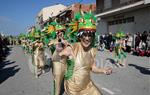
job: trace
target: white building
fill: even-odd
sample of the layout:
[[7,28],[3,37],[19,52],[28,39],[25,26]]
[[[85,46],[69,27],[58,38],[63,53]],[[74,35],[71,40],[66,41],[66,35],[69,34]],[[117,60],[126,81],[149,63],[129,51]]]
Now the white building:
[[49,17],[53,17],[57,16],[60,12],[67,8],[66,6],[61,4],[56,4],[58,5],[55,5],[43,8],[38,14],[36,18],[36,25],[39,29],[43,29],[44,25],[43,26],[43,22],[47,21],[49,18]]
[[118,30],[123,30],[124,32],[134,34],[138,32],[142,33],[144,31],[150,31],[150,0],[96,0],[97,12],[96,16],[98,21],[97,26],[97,31],[103,34],[110,32],[114,33]]

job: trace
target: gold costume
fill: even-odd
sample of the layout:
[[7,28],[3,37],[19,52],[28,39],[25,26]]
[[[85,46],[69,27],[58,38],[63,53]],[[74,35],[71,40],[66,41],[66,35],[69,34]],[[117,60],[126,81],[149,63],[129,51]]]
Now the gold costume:
[[63,56],[62,57],[58,55],[60,53],[55,50],[53,56],[52,55],[53,65],[53,69],[54,83],[54,93],[53,91],[54,95],[60,95],[60,91],[62,82],[63,81],[66,68],[66,61],[67,57]]
[[90,73],[92,64],[94,62],[96,53],[95,54],[95,50],[96,49],[92,48],[88,51],[87,52],[83,50],[83,49],[80,43],[76,43],[78,44],[75,44],[73,48],[74,57],[73,61],[74,59],[74,64],[73,73],[71,77],[71,78],[65,80],[65,90],[67,95],[102,95],[100,91],[98,89],[93,83],[90,77]]
[[38,46],[34,52],[34,62],[35,66],[42,67],[44,67],[45,64],[44,59],[44,49],[39,47]]

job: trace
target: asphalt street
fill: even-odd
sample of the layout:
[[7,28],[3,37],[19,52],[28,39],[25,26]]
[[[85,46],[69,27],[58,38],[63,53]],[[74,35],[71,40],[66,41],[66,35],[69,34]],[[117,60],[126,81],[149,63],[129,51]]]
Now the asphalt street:
[[[114,54],[106,51],[104,52],[99,52],[97,56],[97,66],[102,67],[110,66],[113,68],[113,72],[111,75],[97,74],[91,73],[91,76],[93,81],[97,87],[101,90],[104,95],[150,95],[150,58],[146,57],[142,57],[134,56],[129,54],[127,55],[126,64],[127,62],[126,67],[122,68],[117,68],[114,64],[113,55]],[[19,46],[10,47],[11,49],[10,53],[4,61],[0,63],[0,95],[47,95],[51,95],[53,84],[53,77],[51,72],[51,68],[49,71],[48,68],[46,73],[41,75],[39,79],[36,79],[33,74],[32,71],[33,68],[30,63],[31,63],[31,56],[24,54],[22,50]],[[46,52],[47,56],[49,55],[49,52]]]

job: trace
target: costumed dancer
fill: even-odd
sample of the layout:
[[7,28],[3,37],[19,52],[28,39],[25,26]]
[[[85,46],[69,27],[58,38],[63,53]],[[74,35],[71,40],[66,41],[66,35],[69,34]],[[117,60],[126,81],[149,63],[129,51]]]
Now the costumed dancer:
[[44,44],[41,38],[40,37],[40,31],[35,31],[34,38],[35,36],[35,41],[33,43],[34,54],[34,58],[35,72],[35,77],[38,78],[40,74],[45,72],[44,69],[45,64],[44,57]]
[[25,35],[26,34],[21,34],[20,33],[19,38],[21,41],[21,46],[24,53],[25,53],[26,44]]
[[125,66],[126,62],[126,53],[124,51],[125,48],[124,43],[124,39],[123,39],[125,36],[124,32],[120,31],[121,32],[117,32],[115,36],[116,40],[115,51],[115,57],[116,65],[120,67],[121,66]]
[[28,32],[27,36],[28,34],[28,48],[29,46],[28,53],[31,55],[33,55],[33,50],[34,52],[33,48],[33,44],[35,40],[34,34],[36,30],[35,26],[33,26],[30,32]]
[[52,22],[52,25],[55,25],[52,27],[51,25],[51,28],[54,28],[50,30],[54,31],[52,32],[56,32],[51,34],[54,36],[52,37],[55,37],[54,35],[56,34],[56,37],[56,38],[50,41],[49,45],[51,49],[52,55],[53,71],[54,87],[53,95],[60,95],[61,89],[62,91],[61,87],[63,86],[62,83],[63,81],[66,68],[66,61],[67,57],[61,56],[63,57],[59,56],[59,51],[60,53],[63,48],[64,50],[64,46],[65,47],[67,43],[64,38],[64,34],[66,29],[65,26],[61,25],[56,22]]
[[102,95],[98,88],[95,86],[91,79],[90,75],[90,71],[92,71],[96,73],[100,73],[109,74],[113,71],[112,70],[111,68],[97,68],[96,65],[96,55],[97,49],[93,47],[96,29],[95,21],[93,19],[95,18],[93,14],[90,12],[85,14],[81,11],[79,18],[78,35],[79,42],[74,44],[75,45],[68,45],[63,51],[58,54],[61,56],[66,56],[69,58],[67,62],[67,71],[65,75],[65,84],[64,82],[65,87],[65,91],[67,95]]

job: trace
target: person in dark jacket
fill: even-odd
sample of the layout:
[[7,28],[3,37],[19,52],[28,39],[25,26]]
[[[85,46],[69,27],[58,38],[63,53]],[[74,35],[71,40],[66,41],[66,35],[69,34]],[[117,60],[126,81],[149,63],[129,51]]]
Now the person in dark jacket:
[[135,50],[136,50],[138,46],[139,48],[139,44],[141,40],[140,33],[138,33],[136,34],[135,43]]

